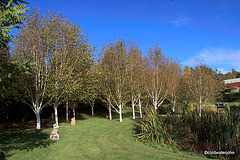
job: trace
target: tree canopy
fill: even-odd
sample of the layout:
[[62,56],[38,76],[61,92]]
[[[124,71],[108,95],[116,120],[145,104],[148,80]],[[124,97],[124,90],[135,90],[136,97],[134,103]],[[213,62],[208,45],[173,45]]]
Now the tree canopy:
[[24,14],[29,8],[26,7],[27,4],[29,4],[25,1],[21,0],[1,0],[0,7],[0,13],[1,11],[0,18],[0,48],[2,49],[7,47],[9,41],[10,42],[12,39],[12,35],[9,34],[10,31],[14,28],[18,28],[20,23],[25,19]]

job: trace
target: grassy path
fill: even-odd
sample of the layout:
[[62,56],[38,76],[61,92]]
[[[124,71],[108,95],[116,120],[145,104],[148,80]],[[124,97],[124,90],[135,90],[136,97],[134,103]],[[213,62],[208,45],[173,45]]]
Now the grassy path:
[[[205,159],[205,157],[200,155],[192,155],[180,152],[175,153],[166,149],[160,150],[147,146],[140,142],[137,142],[133,136],[133,128],[134,121],[129,118],[125,118],[122,123],[115,120],[110,121],[109,119],[95,117],[77,121],[75,126],[72,126],[68,123],[61,123],[59,131],[60,135],[60,141],[50,141],[48,137],[51,132],[51,129],[46,129],[38,133],[39,135],[39,139],[31,139],[30,135],[26,137],[23,138],[28,141],[20,144],[10,138],[9,143],[4,144],[0,142],[0,147],[7,152],[8,160],[16,159],[17,160],[29,160],[33,159],[46,160],[87,160],[85,159],[94,160],[117,160],[115,159],[124,160],[138,160],[161,159]],[[8,139],[3,137],[0,133],[0,140]],[[21,137],[25,133],[19,133],[17,137]],[[15,149],[10,149],[12,145]],[[34,145],[32,146],[24,146],[26,145]],[[31,136],[35,136],[32,133]],[[6,147],[8,147],[8,151]]]

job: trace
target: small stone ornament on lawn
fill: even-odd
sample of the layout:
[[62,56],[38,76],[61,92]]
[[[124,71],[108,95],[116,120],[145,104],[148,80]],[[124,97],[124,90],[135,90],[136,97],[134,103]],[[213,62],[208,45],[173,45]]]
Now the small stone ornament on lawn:
[[53,131],[51,132],[50,139],[57,140],[59,140],[59,136],[58,129],[59,128],[55,123],[53,126]]
[[71,118],[71,125],[75,125],[75,118]]

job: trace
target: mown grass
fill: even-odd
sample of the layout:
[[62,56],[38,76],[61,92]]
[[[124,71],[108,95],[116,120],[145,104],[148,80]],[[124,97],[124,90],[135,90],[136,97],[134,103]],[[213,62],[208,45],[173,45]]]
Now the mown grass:
[[49,140],[49,136],[51,132],[52,128],[47,128],[40,131],[37,131],[33,129],[23,128],[13,128],[2,130],[0,130],[0,150],[6,154],[8,160],[57,160],[64,160],[68,159],[75,160],[87,159],[94,160],[109,159],[113,160],[118,159],[132,159],[136,160],[157,159],[205,159],[204,155],[200,155],[191,153],[183,152],[169,148],[159,146],[155,144],[145,144],[135,140],[133,126],[137,122],[131,119],[131,112],[126,111],[123,116],[124,118],[122,124],[116,119],[111,121],[105,118],[99,117],[87,117],[82,120],[77,120],[75,126],[71,126],[70,123],[61,123],[59,128],[60,140],[57,141]]

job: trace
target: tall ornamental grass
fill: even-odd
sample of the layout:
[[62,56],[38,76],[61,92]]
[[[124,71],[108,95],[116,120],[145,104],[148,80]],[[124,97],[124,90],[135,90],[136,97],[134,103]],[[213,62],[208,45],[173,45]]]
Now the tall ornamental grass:
[[[165,117],[163,116],[155,116],[154,111],[152,110],[147,112],[146,116],[144,117],[143,121],[139,122],[135,127],[136,135],[137,139],[144,142],[149,142],[149,141],[153,142],[157,142],[158,144],[165,145],[177,146],[178,141],[179,141],[181,136],[183,136],[183,131],[185,131],[180,129],[184,127],[178,127],[176,126],[183,125],[182,121],[176,120],[180,118],[176,116],[171,116],[171,119],[167,118],[170,116]],[[173,134],[177,132],[178,134]]]
[[204,151],[232,151],[236,153],[230,157],[240,157],[239,154],[240,119],[240,113],[227,111],[225,113],[207,112],[203,112],[201,117],[195,112],[179,116],[154,116],[154,112],[149,111],[142,121],[137,124],[135,128],[137,140],[146,142],[150,141],[152,142],[156,142],[161,145],[168,145],[175,146],[182,150],[193,151],[201,153],[204,153]]

